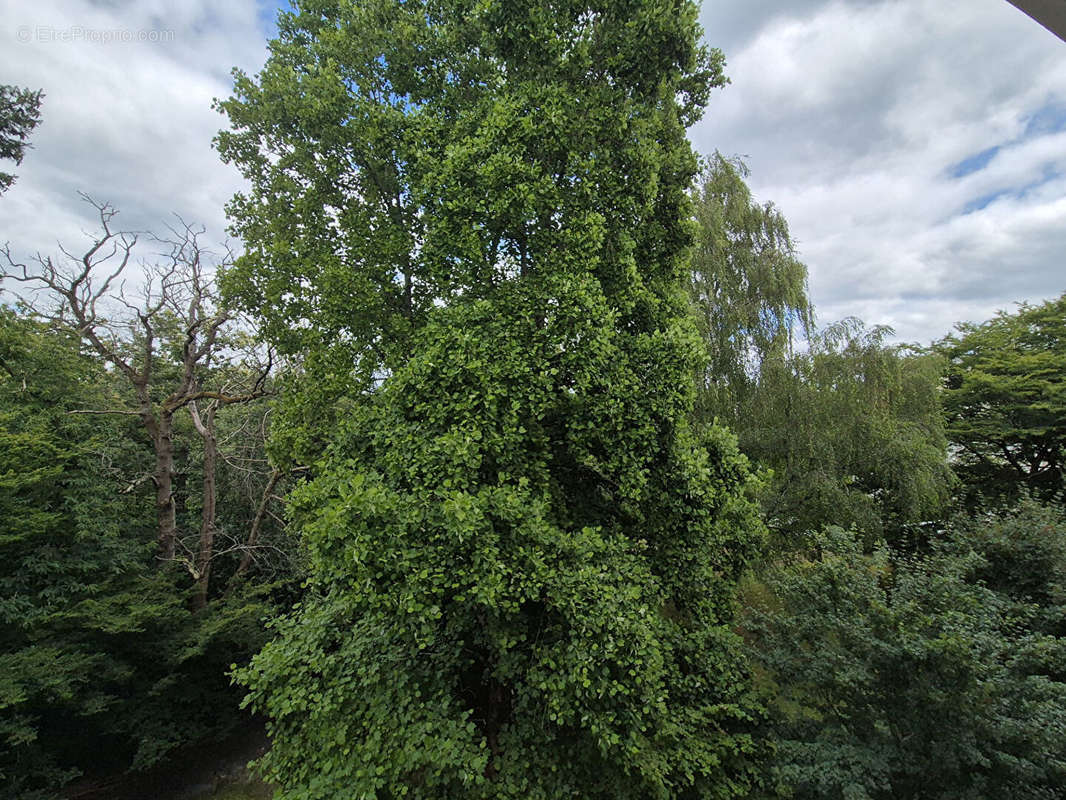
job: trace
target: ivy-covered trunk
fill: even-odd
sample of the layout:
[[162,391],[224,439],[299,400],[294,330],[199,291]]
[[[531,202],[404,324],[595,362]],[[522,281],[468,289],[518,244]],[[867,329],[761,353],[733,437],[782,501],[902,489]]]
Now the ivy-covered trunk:
[[155,500],[157,523],[157,556],[164,563],[174,559],[176,542],[176,507],[173,489],[174,473],[173,413],[164,409],[157,415],[149,409],[144,411],[142,403],[141,418],[152,442],[154,457],[154,468],[152,477],[155,490]]
[[[302,329],[331,342],[344,329],[351,352],[379,353],[386,378],[370,393],[342,400],[345,411],[315,475],[293,498],[312,566],[309,593],[292,617],[277,624],[277,638],[240,674],[254,707],[269,716],[273,745],[265,770],[286,798],[678,798],[743,796],[756,781],[749,727],[755,710],[732,622],[735,579],[762,533],[748,490],[748,466],[725,431],[689,428],[700,343],[687,313],[688,187],[697,165],[684,133],[721,77],[721,54],[699,47],[695,5],[685,2],[538,3],[491,0],[475,7],[447,2],[308,3],[286,16],[259,84],[239,78],[236,98],[224,104],[236,129],[220,138],[223,154],[254,174],[253,201],[233,204],[250,247],[229,285],[249,303],[267,283],[284,298],[306,298]],[[373,296],[374,274],[414,274],[415,324],[397,333],[385,311],[370,328],[366,307],[344,308],[345,296]],[[316,247],[329,270],[345,246],[360,250],[327,276],[301,278],[290,253]],[[258,306],[268,331],[283,331],[288,308]],[[339,243],[328,250],[300,237],[312,228]],[[336,187],[368,188],[340,200]],[[276,168],[259,149],[279,148]]]

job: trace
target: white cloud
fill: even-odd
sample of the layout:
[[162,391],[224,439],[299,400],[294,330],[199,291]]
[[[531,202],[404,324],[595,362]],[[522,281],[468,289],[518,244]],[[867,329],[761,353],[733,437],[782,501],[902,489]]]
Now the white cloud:
[[19,251],[55,252],[57,240],[76,248],[94,228],[94,210],[78,200],[77,190],[118,207],[121,227],[159,230],[177,214],[207,227],[209,239],[219,243],[226,238],[224,205],[242,183],[234,170],[221,164],[210,142],[225,121],[211,107],[212,99],[230,94],[230,71],[235,64],[255,71],[265,58],[266,35],[255,0],[202,0],[93,3],[82,0],[0,0],[0,68],[4,82],[45,91],[41,124],[31,137],[32,147],[16,171],[18,182],[0,200],[0,241],[9,240]]
[[[716,97],[692,137],[699,150],[746,154],[753,172],[751,182],[759,199],[775,201],[788,218],[810,270],[812,297],[824,322],[849,314],[896,327],[900,339],[927,341],[945,334],[957,320],[985,318],[1016,300],[1038,301],[1066,290],[1061,254],[1066,252],[1066,183],[1066,131],[1026,131],[1031,117],[1052,108],[1051,122],[1066,123],[1066,45],[1003,0],[886,0],[882,2],[822,2],[796,15],[782,2],[733,53],[724,42],[732,84]],[[951,170],[978,153],[998,147],[981,169],[956,178]],[[729,4],[706,4],[704,26],[713,32],[715,15],[729,13]]]
[[[747,155],[757,197],[775,202],[787,215],[811,272],[811,293],[824,321],[852,314],[896,326],[902,340],[927,340],[945,333],[957,319],[981,319],[1017,300],[1056,296],[1066,288],[1060,254],[1066,252],[1066,129],[1055,130],[1055,121],[1066,123],[1066,44],[1002,0],[706,0],[702,18],[710,43],[725,49],[732,85],[714,96],[705,121],[692,132],[697,149]],[[53,250],[56,240],[76,244],[93,225],[92,211],[76,199],[78,188],[115,203],[127,228],[158,228],[175,212],[206,225],[213,239],[224,239],[224,205],[242,183],[234,169],[221,163],[209,142],[225,121],[210,108],[212,99],[229,95],[232,65],[254,73],[262,63],[274,4],[265,0],[140,0],[0,0],[0,71],[5,82],[46,90],[42,121],[13,188],[0,199],[0,238],[23,250]],[[956,179],[950,172],[963,161],[998,146],[983,168]],[[101,41],[108,31],[149,41]],[[1041,112],[1053,123],[1026,132]]]

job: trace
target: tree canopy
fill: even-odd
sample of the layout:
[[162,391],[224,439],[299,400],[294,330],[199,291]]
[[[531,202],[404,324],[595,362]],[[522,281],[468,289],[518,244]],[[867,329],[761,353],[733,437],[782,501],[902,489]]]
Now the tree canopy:
[[[697,164],[684,135],[713,85],[722,83],[720,56],[697,45],[696,6],[686,3],[523,4],[504,0],[469,9],[446,3],[308,4],[285,18],[258,86],[240,79],[237,98],[224,104],[243,131],[220,140],[223,150],[249,164],[259,158],[273,187],[306,223],[277,226],[269,203],[235,202],[251,252],[229,277],[235,295],[275,281],[284,297],[302,297],[300,332],[321,352],[318,336],[332,326],[345,332],[349,371],[371,367],[381,386],[356,397],[294,505],[311,561],[311,591],[239,678],[249,687],[251,707],[269,715],[274,747],[264,762],[282,797],[559,798],[728,797],[745,793],[756,781],[749,730],[756,711],[732,623],[734,582],[761,537],[746,464],[728,433],[712,426],[698,437],[689,424],[699,344],[687,309],[688,186]],[[323,272],[306,281],[272,265],[290,246],[286,231],[323,233]],[[369,319],[349,290],[362,288],[409,302],[374,301]],[[277,130],[294,158],[271,166],[274,140],[255,137]],[[265,305],[267,335],[284,337],[285,299],[278,313]],[[290,126],[291,105],[326,112]],[[317,189],[320,164],[337,171]]]
[[807,552],[779,563],[767,574],[765,586],[754,588],[746,625],[774,701],[768,736],[777,742],[772,771],[787,797],[876,800],[1008,797],[1042,800],[1059,796],[1066,777],[1066,685],[1063,672],[1062,585],[1066,531],[1061,510],[1029,504],[1010,514],[952,521],[924,555],[878,547],[868,556],[860,536],[836,528],[810,538]]
[[1001,312],[983,323],[960,323],[955,331],[934,346],[948,361],[944,395],[948,434],[954,447],[957,464],[973,494],[982,494],[990,500],[1014,498],[1028,490],[1049,498],[1066,489],[1066,333],[1066,295],[1037,305],[1021,304],[1016,313]]
[[[77,335],[60,331],[9,309],[0,309],[0,739],[0,799],[13,800],[52,798],[64,782],[83,773],[146,767],[187,743],[219,736],[241,721],[225,668],[235,656],[247,657],[264,639],[260,619],[270,605],[245,592],[198,614],[189,613],[188,583],[154,557],[154,505],[138,476],[150,470],[137,426],[125,416],[81,414],[81,409],[104,407],[128,390],[98,360],[80,349]],[[195,497],[182,493],[184,504],[195,506]]]
[[764,501],[769,524],[780,533],[815,531],[826,525],[854,526],[874,539],[886,534],[899,536],[906,525],[938,518],[949,500],[954,478],[948,464],[938,388],[941,362],[935,357],[884,341],[892,331],[884,326],[868,328],[854,318],[827,327],[810,340],[810,350],[765,366],[748,411],[750,416],[737,424],[743,451],[774,470],[774,479]]
[[722,421],[737,433],[741,450],[768,473],[762,497],[767,522],[783,539],[828,525],[855,526],[872,538],[935,518],[948,503],[953,477],[948,465],[938,389],[941,362],[912,348],[888,344],[891,329],[850,318],[815,331],[813,306],[806,293],[806,267],[798,258],[784,216],[771,204],[756,204],[745,180],[748,172],[742,161],[717,154],[704,162],[693,194],[697,232],[689,289],[707,355],[698,372],[695,419],[700,422]]
[[[735,797],[860,800],[1061,797],[1066,773],[1066,520],[1055,495],[1063,489],[1066,297],[959,328],[931,349],[893,343],[893,331],[849,317],[816,331],[806,272],[781,210],[753,199],[740,158],[696,158],[685,134],[725,78],[723,54],[702,44],[693,0],[482,0],[292,0],[259,74],[236,73],[217,150],[247,181],[228,208],[244,253],[215,257],[183,221],[165,239],[118,230],[113,207],[94,202],[100,228],[84,248],[26,257],[4,244],[0,317],[0,800],[126,795],[115,775],[180,763],[239,728],[266,726],[272,744],[257,764],[278,800],[722,800]],[[37,118],[41,93],[0,86],[0,157],[19,162]],[[163,252],[140,259],[148,238]]]
[[[9,85],[0,85],[0,160],[11,160],[17,165],[21,164],[26,150],[30,145],[28,141],[30,135],[40,122],[40,107],[43,96],[42,90],[35,91]],[[0,171],[0,194],[4,193],[15,181],[15,175]]]

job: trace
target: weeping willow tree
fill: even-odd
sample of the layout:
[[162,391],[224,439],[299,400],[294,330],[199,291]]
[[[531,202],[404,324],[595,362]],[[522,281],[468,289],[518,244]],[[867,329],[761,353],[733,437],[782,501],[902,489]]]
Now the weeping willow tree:
[[757,711],[733,629],[735,581],[762,537],[746,462],[729,434],[714,426],[690,428],[700,344],[686,298],[692,228],[687,190],[697,165],[684,134],[723,77],[721,55],[698,44],[697,6],[684,0],[583,3],[488,1],[478,4],[381,0],[367,3],[303,2],[281,20],[268,63],[255,81],[242,77],[225,108],[235,128],[219,141],[226,156],[253,178],[250,194],[233,204],[249,253],[230,276],[230,290],[261,317],[269,337],[356,377],[326,431],[296,394],[288,419],[330,442],[292,506],[311,562],[307,595],[292,615],[276,624],[276,638],[239,674],[253,707],[267,716],[274,745],[263,766],[283,798],[721,798],[745,795],[758,781],[750,729]]
[[797,256],[785,217],[771,203],[757,204],[746,182],[749,172],[741,159],[728,159],[717,152],[702,164],[693,194],[698,234],[692,262],[690,292],[698,325],[709,353],[697,376],[699,391],[698,416],[708,420],[716,417],[737,428],[758,383],[763,364],[788,358],[796,338],[806,339],[813,325],[813,309],[807,294],[807,268]]
[[764,370],[739,435],[746,453],[773,470],[774,480],[763,501],[771,528],[786,538],[831,524],[863,531],[869,541],[885,535],[897,543],[908,527],[935,518],[945,510],[955,478],[947,462],[947,447],[939,388],[942,363],[940,357],[888,341],[894,331],[886,326],[865,326],[859,319],[849,318],[826,327],[811,338],[808,350]]
[[704,162],[693,191],[697,235],[689,284],[691,304],[707,351],[698,373],[697,423],[724,422],[737,434],[742,452],[767,470],[768,480],[761,496],[767,521],[785,544],[801,533],[828,525],[855,526],[873,539],[886,533],[896,539],[906,527],[936,517],[947,503],[954,478],[947,464],[947,445],[939,399],[940,358],[889,342],[894,332],[886,326],[869,327],[851,317],[816,331],[813,324],[814,310],[807,294],[807,269],[798,256],[784,216],[771,204],[756,204],[745,181],[748,173],[742,161],[715,154]]

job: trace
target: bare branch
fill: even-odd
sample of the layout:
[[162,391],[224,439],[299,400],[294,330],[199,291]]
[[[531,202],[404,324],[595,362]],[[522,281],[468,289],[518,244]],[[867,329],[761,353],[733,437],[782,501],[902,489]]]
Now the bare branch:
[[78,409],[74,410],[68,410],[68,414],[108,415],[141,416],[141,413],[137,411],[114,409],[95,410],[91,409]]
[[[159,555],[164,561],[172,558],[176,544],[186,547],[177,535],[173,486],[174,473],[173,415],[187,406],[197,432],[215,447],[212,419],[219,408],[265,397],[274,356],[268,351],[265,366],[257,355],[233,369],[224,327],[234,318],[216,296],[212,270],[233,260],[233,252],[227,248],[221,262],[200,240],[206,229],[194,226],[175,214],[176,224],[167,225],[168,237],[145,236],[160,246],[152,259],[141,263],[143,278],[137,297],[127,293],[126,275],[139,245],[138,233],[114,230],[115,208],[81,193],[82,199],[96,210],[98,225],[80,256],[60,244],[58,257],[39,254],[21,261],[6,244],[0,250],[0,276],[26,285],[24,305],[43,319],[76,333],[106,362],[114,365],[132,386],[135,399],[126,409],[75,409],[72,414],[139,416],[154,450]],[[178,376],[169,386],[162,385],[157,366],[162,345],[179,347]],[[205,553],[177,559],[192,565],[206,586],[208,572],[202,560],[212,558],[209,543]],[[205,390],[204,382],[211,375],[221,376],[220,383]],[[211,524],[201,530],[215,531]]]
[[130,484],[120,491],[120,494],[128,494],[132,493],[134,489],[143,484],[152,480],[152,474],[143,474],[130,483]]
[[212,391],[198,391],[183,398],[177,408],[202,399],[212,399],[219,403],[220,406],[226,406],[235,404],[246,403],[266,396],[270,393],[264,391],[250,392],[245,394],[237,395],[227,395],[220,392]]
[[[264,490],[245,545],[250,548],[256,544],[262,524],[268,511],[269,502],[274,497],[273,491],[282,476],[282,472],[275,468]],[[251,560],[250,552],[246,552],[243,556],[235,573],[234,578],[238,577],[250,566]]]
[[188,409],[194,425],[197,431],[202,438],[207,439],[210,434],[203,422],[199,413],[195,400],[193,400],[188,403]]

